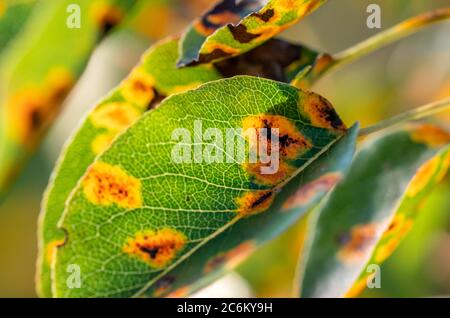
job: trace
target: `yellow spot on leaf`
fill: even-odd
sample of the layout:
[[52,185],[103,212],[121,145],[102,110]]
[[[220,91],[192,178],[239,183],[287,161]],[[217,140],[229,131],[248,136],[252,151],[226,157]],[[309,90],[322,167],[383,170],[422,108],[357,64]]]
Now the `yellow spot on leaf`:
[[120,132],[125,129],[140,117],[141,113],[132,106],[127,103],[112,102],[102,106],[97,109],[93,112],[91,116],[91,120],[94,126],[107,129],[113,131]]
[[373,279],[375,275],[375,273],[370,273],[372,274],[364,275],[359,279],[356,282],[345,294],[344,297],[347,298],[354,298],[359,296],[364,290],[367,286],[367,282]]
[[111,144],[116,135],[115,133],[103,133],[105,134],[101,134],[94,139],[91,146],[92,152],[97,155],[103,153]]
[[142,69],[137,67],[131,74],[128,78],[123,81],[121,85],[123,97],[128,101],[136,104],[140,107],[147,107],[155,96],[154,87],[155,81],[153,77]]
[[331,190],[342,178],[342,174],[335,172],[331,172],[333,173],[328,173],[309,183],[298,189],[294,195],[293,195],[283,204],[282,209],[285,210],[289,210],[296,207],[306,205],[310,203],[317,193],[322,192],[327,192]]
[[288,179],[295,172],[295,168],[294,168],[283,161],[280,161],[277,171],[273,173],[263,173],[261,172],[264,167],[270,168],[270,163],[244,163],[243,166],[246,171],[254,178],[256,183],[264,185],[276,185]]
[[272,204],[274,199],[274,195],[273,191],[267,190],[257,190],[245,193],[243,196],[236,199],[236,202],[238,206],[237,212],[243,217],[256,214],[264,211],[268,209]]
[[431,159],[421,166],[411,181],[406,192],[409,197],[414,197],[428,185],[434,174],[438,171],[440,162],[440,158],[437,156]]
[[368,249],[375,240],[376,232],[376,228],[375,224],[370,224],[355,225],[351,230],[348,237],[343,237],[344,243],[343,247],[339,251],[337,257],[343,262],[349,264],[361,261],[365,255]]
[[449,143],[450,143],[450,134],[444,130],[438,127],[432,125],[424,124],[413,130],[411,137],[413,141],[425,144],[431,147],[440,147]]
[[123,208],[137,208],[142,206],[141,189],[141,183],[139,179],[129,175],[120,167],[101,162],[95,162],[89,169],[83,180],[83,189],[86,197],[91,203],[107,206],[114,203]]
[[179,85],[174,87],[170,89],[169,94],[170,95],[178,93],[181,93],[198,88],[202,83],[203,82],[195,82],[185,85]]
[[165,228],[155,231],[151,230],[145,232],[139,233],[134,237],[128,239],[123,249],[124,252],[137,258],[155,268],[161,268],[165,267],[174,260],[178,252],[180,252],[186,243],[186,237],[180,232],[170,228]]
[[45,248],[45,259],[47,264],[50,265],[54,256],[54,254],[57,248],[58,247],[64,244],[64,240],[56,240],[48,242]]
[[100,28],[104,30],[108,30],[121,22],[124,16],[124,13],[122,9],[110,3],[106,2],[100,2],[98,1],[93,3],[91,10],[91,16],[94,21]]

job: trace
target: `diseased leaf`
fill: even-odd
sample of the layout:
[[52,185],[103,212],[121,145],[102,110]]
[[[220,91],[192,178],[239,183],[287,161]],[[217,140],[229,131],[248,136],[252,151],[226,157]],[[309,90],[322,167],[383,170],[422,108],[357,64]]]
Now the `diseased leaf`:
[[258,46],[290,26],[294,24],[323,4],[326,0],[300,0],[296,1],[280,0],[221,0],[188,28],[182,39],[181,54],[178,64],[179,67],[200,63],[207,63],[214,62],[242,54]]
[[273,239],[285,231],[321,200],[345,175],[352,161],[359,125],[355,125],[333,145],[316,159],[282,189],[275,199],[273,204],[266,212],[249,217],[233,225],[213,239],[208,242],[191,256],[174,269],[170,271],[149,287],[145,295],[154,297],[169,296],[185,297],[205,286],[234,268],[255,250],[265,243]]
[[[178,39],[168,39],[157,44],[143,56],[141,64],[134,69],[129,77],[115,90],[95,107],[69,142],[62,154],[54,171],[43,201],[40,218],[39,235],[38,288],[38,292],[41,296],[51,297],[51,289],[50,266],[54,248],[64,240],[64,233],[57,229],[57,223],[63,212],[65,203],[70,193],[97,155],[103,152],[109,145],[112,140],[145,112],[158,104],[167,96],[194,88],[204,83],[225,77],[244,74],[255,75],[260,75],[279,80],[289,80],[290,73],[303,66],[302,62],[308,59],[309,51],[304,54],[303,47],[290,44],[280,40],[271,40],[256,49],[238,57],[231,59],[233,67],[229,68],[228,61],[214,65],[201,65],[180,69],[176,68],[176,60],[178,56]],[[285,58],[271,54],[282,48],[289,54]]]
[[311,244],[300,270],[301,278],[301,297],[331,297],[354,296],[366,286],[366,279],[375,272],[364,270],[368,264],[380,264],[390,255],[411,227],[419,207],[435,184],[445,176],[450,164],[450,134],[434,126],[426,125],[408,125],[407,127],[384,134],[366,143],[357,155],[347,176],[333,191],[328,199],[318,211],[309,236]]
[[7,47],[10,42],[21,30],[28,18],[37,0],[4,0],[0,2],[0,54]]
[[[323,98],[313,93],[300,91],[286,84],[258,78],[240,76],[208,83],[195,90],[170,96],[156,108],[145,114],[125,132],[102,154],[95,160],[72,193],[59,224],[66,234],[66,241],[56,248],[56,256],[52,264],[54,297],[111,296],[122,297],[142,294],[149,286],[207,242],[244,218],[268,209],[279,189],[314,159],[329,148],[346,130],[330,104]],[[224,137],[231,129],[231,138],[244,143],[246,159],[255,145],[244,137],[242,130],[264,127],[278,129],[280,162],[278,170],[272,174],[262,174],[260,169],[268,167],[263,164],[237,160],[242,154],[238,148],[225,150],[218,137],[210,136],[208,140],[199,140],[199,128],[204,133],[209,127]],[[67,267],[70,263],[80,266],[83,288],[70,289],[66,283],[68,276]],[[176,163],[172,157],[175,147],[190,147],[195,145],[195,161]],[[210,163],[196,163],[204,150],[207,158],[214,153],[214,158],[228,158]],[[179,140],[180,136],[172,135],[176,128],[195,136],[194,140]],[[272,134],[270,140],[276,137]]]
[[[134,4],[135,0],[61,0],[57,1],[41,1],[36,5],[35,10],[20,38],[14,41],[14,47],[1,57],[0,66],[2,86],[0,93],[0,169],[0,196],[9,182],[16,176],[27,158],[34,150],[50,125],[58,114],[64,99],[82,72],[90,54],[101,37],[115,25],[122,21],[127,10]],[[74,20],[77,12],[82,16],[79,29]]]

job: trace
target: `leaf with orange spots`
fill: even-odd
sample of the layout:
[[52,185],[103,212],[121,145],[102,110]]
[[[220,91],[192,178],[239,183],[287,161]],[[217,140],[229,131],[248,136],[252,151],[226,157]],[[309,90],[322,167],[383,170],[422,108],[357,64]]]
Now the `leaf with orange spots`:
[[323,4],[326,0],[244,0],[240,1],[230,0],[221,0],[201,17],[193,22],[183,35],[180,56],[178,63],[179,67],[201,63],[208,63],[215,62],[242,54],[260,45],[300,20]]
[[[146,111],[155,107],[167,96],[195,88],[204,83],[222,78],[241,74],[260,75],[277,80],[288,81],[291,73],[306,63],[303,48],[280,40],[270,40],[260,47],[241,56],[213,65],[206,64],[180,69],[176,68],[176,60],[178,56],[178,39],[170,38],[154,45],[143,56],[140,63],[123,82],[98,104],[92,110],[68,143],[66,148],[62,153],[49,184],[43,201],[39,227],[40,251],[44,250],[46,245],[55,240],[64,238],[64,234],[57,229],[57,223],[63,212],[65,203],[70,193],[95,157],[109,147],[115,137],[123,131]],[[50,262],[46,262],[41,251],[38,269],[38,283],[39,295],[51,296],[50,283]],[[285,59],[278,53],[282,49],[289,53]]]
[[[65,234],[65,244],[57,246],[52,263],[53,291],[55,297],[100,296],[130,296],[143,294],[148,288],[211,240],[252,216],[264,215],[265,211],[275,204],[278,193],[287,183],[328,150],[345,135],[346,129],[329,103],[310,92],[303,92],[287,84],[248,76],[238,76],[207,83],[196,89],[168,97],[157,107],[147,112],[114,140],[110,147],[100,154],[74,188],[65,206],[65,210],[58,224]],[[272,163],[278,163],[282,172],[268,182],[260,177],[267,166],[262,164],[259,169],[247,169],[254,145],[242,129],[249,121],[257,128],[269,129],[271,135],[255,129],[256,135],[268,145],[271,154],[275,154],[275,144],[279,149],[279,157]],[[66,285],[68,264],[79,264],[83,288],[71,289]],[[245,257],[251,250],[252,242],[223,257]],[[226,151],[217,134],[225,136],[230,134],[237,146]],[[180,147],[184,149],[194,147],[189,157],[178,158]],[[319,191],[326,191],[333,182],[318,182]],[[200,147],[202,156],[194,156]],[[204,140],[197,140],[204,133]],[[311,200],[315,197],[310,190]]]
[[332,192],[325,203],[316,211],[310,225],[309,239],[311,243],[309,248],[302,257],[299,269],[301,275],[300,292],[301,297],[353,297],[363,290],[373,276],[373,272],[365,267],[373,264],[379,264],[388,258],[411,228],[422,203],[436,184],[445,176],[449,167],[450,145],[450,134],[437,127],[421,124],[412,124],[399,129],[381,134],[365,141],[356,156],[347,177]]
[[[4,194],[5,189],[17,176],[28,158],[34,151],[60,111],[64,100],[82,73],[91,53],[101,38],[114,26],[122,21],[137,0],[59,0],[57,1],[40,1],[33,6],[33,13],[23,26],[19,36],[15,37],[10,46],[0,57],[0,75],[2,84],[0,98],[0,171],[0,197]],[[25,13],[20,10],[9,18],[9,9],[6,13],[8,21],[12,19],[17,23]],[[81,26],[76,26],[76,13],[80,16]],[[0,39],[6,37],[7,33],[0,32]],[[2,27],[2,19],[0,19],[0,31]],[[20,4],[26,1],[15,1]]]
[[[185,261],[157,281],[144,294],[149,297],[156,297],[165,296],[185,286],[189,286],[189,294],[193,293],[209,284],[218,278],[232,270],[249,256],[255,250],[290,228],[325,196],[345,175],[353,159],[357,135],[359,130],[356,124],[341,138],[284,187],[276,197],[270,208],[265,212],[246,218],[235,224],[212,240],[208,242]],[[171,283],[166,285],[167,277],[171,277]],[[161,286],[166,287],[161,292]]]

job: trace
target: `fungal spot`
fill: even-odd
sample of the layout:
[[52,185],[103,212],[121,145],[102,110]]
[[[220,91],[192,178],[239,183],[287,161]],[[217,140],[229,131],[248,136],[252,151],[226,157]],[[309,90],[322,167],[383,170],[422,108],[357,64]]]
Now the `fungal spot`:
[[[261,114],[262,115],[250,116],[244,119],[243,124],[244,133],[248,129],[256,129],[258,140],[260,137],[259,132],[262,128],[266,128],[269,133],[273,129],[278,130],[278,134],[280,157],[291,160],[297,159],[300,156],[312,148],[312,142],[299,131],[293,122],[285,117],[277,115],[273,115]],[[267,136],[268,148],[270,151],[270,135]],[[258,145],[250,144],[250,148],[254,148]]]
[[175,277],[168,275],[167,275],[162,278],[158,280],[155,284],[155,289],[154,294],[153,292],[154,297],[160,297],[164,294],[171,288],[175,281]]
[[134,256],[148,264],[152,267],[160,269],[165,267],[172,262],[185,245],[187,240],[185,236],[180,232],[170,228],[165,228],[155,231],[151,230],[146,232],[138,233],[135,237],[129,238],[123,248],[123,251],[128,254]]
[[308,92],[305,98],[300,100],[302,104],[298,106],[305,112],[307,116],[310,120],[313,125],[318,127],[323,128],[329,129],[339,133],[345,132],[346,128],[344,124],[332,106],[330,102],[321,96],[312,92]]
[[134,122],[134,121],[140,117],[141,113],[136,109],[128,103],[113,102],[103,105],[94,111],[91,115],[91,121],[93,125],[99,128],[104,128],[116,132],[121,132]]
[[166,295],[166,298],[184,298],[188,296],[190,292],[190,288],[188,286],[184,286]]
[[53,257],[54,257],[56,250],[58,247],[63,245],[65,241],[64,239],[60,239],[51,241],[49,243],[48,242],[45,248],[45,260],[48,265],[51,265]]
[[102,162],[95,162],[89,169],[82,183],[85,197],[92,203],[105,206],[115,204],[120,207],[130,209],[142,206],[141,189],[141,184],[140,180],[127,174],[121,167],[112,165]]
[[317,179],[310,182],[306,184],[299,189],[291,196],[286,201],[282,206],[282,210],[289,210],[295,208],[299,206],[303,206],[309,204],[316,197],[318,193],[325,193],[331,190],[342,178],[342,174],[336,172],[332,172],[321,176]]
[[340,260],[345,263],[349,264],[361,261],[364,257],[367,251],[371,246],[375,240],[376,232],[376,228],[375,224],[369,224],[357,225],[352,228],[350,232],[340,236],[339,238],[339,242],[342,246],[337,255]]
[[379,263],[380,263],[386,260],[393,252],[397,247],[400,241],[399,238],[394,237],[386,243],[378,248],[375,254],[375,261]]
[[368,275],[365,275],[359,279],[357,281],[344,295],[345,298],[354,298],[360,295],[364,290],[367,286],[367,282],[371,280],[372,280],[376,273],[372,273]]
[[238,207],[237,212],[243,217],[250,216],[262,212],[266,210],[270,207],[273,202],[274,198],[274,192],[270,190],[255,190],[257,191],[247,192],[243,196],[236,199],[236,203]]
[[386,241],[376,249],[375,253],[375,260],[377,263],[381,263],[389,257],[397,247],[401,240],[411,229],[414,224],[414,220],[410,218],[406,218],[404,214],[401,213],[396,215],[383,235],[381,242]]
[[109,32],[110,30],[121,22],[124,16],[122,9],[109,3],[103,2],[97,2],[93,4],[91,11],[94,22],[97,24],[101,31],[102,36]]
[[261,35],[257,34],[249,33],[246,26],[242,24],[236,25],[238,26],[229,25],[228,28],[230,31],[234,39],[240,43],[248,43],[255,39],[259,37]]
[[266,174],[261,172],[264,167],[270,168],[271,163],[244,163],[243,165],[244,169],[252,178],[254,182],[259,184],[266,185],[276,185],[288,179],[295,172],[295,168],[289,165],[285,161],[280,161],[277,169],[275,173]]
[[271,8],[261,13],[255,13],[251,16],[254,16],[260,19],[265,22],[269,22],[272,17],[274,17],[275,13],[274,9]]
[[215,271],[219,269],[224,268],[228,270],[232,270],[249,256],[250,256],[255,249],[257,245],[252,241],[248,241],[242,243],[231,250],[226,252],[222,252],[215,256],[210,259],[206,264],[204,270],[205,273],[209,273]]
[[440,158],[437,156],[429,160],[423,165],[419,169],[416,174],[411,181],[408,187],[406,194],[410,197],[414,197],[420,192],[427,187],[432,178],[439,169],[440,162]]
[[20,143],[25,147],[33,147],[36,141],[54,119],[59,112],[62,100],[64,99],[74,82],[72,74],[62,67],[56,67],[49,72],[45,81],[41,87],[31,87],[19,92],[12,96],[7,105],[9,120],[8,131],[10,138]]
[[116,134],[114,133],[103,133],[105,134],[101,134],[94,139],[91,145],[91,149],[93,153],[97,155],[102,153],[109,147],[116,136]]
[[199,87],[199,86],[204,83],[196,81],[185,85],[181,85],[175,86],[170,89],[169,94],[170,95],[178,93],[182,93],[191,90],[193,90]]
[[153,77],[142,69],[138,68],[133,71],[128,78],[123,81],[121,85],[122,90],[122,94],[127,101],[134,103],[143,108],[145,108],[151,103],[155,96],[155,92],[154,87],[155,81]]
[[440,147],[449,143],[450,143],[450,134],[444,130],[438,127],[432,125],[424,124],[417,127],[416,125],[411,134],[411,139],[416,142],[424,144],[430,147]]
[[240,53],[240,51],[227,45],[219,43],[213,43],[207,42],[202,49],[201,53],[199,56],[198,63],[207,63],[225,58],[231,56],[236,55]]

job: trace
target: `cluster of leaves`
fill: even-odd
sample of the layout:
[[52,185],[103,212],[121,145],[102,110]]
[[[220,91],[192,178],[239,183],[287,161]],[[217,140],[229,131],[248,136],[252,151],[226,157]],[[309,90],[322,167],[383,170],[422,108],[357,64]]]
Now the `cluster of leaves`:
[[[360,129],[357,123],[347,128],[326,98],[307,90],[313,83],[341,60],[273,37],[322,5],[325,0],[222,0],[193,23],[182,36],[165,39],[151,47],[126,79],[91,110],[63,150],[46,191],[39,222],[38,293],[44,297],[76,297],[187,296],[231,270],[261,245],[281,234],[303,217],[308,216],[307,243],[299,261],[298,278],[298,296],[356,296],[366,285],[368,264],[379,264],[389,256],[411,227],[418,207],[437,182],[444,178],[450,165],[450,135],[438,127],[422,124],[410,124],[378,134],[360,142],[359,151],[355,151]],[[6,157],[0,165],[7,166],[17,159],[17,153],[29,152],[52,120],[58,106],[82,68],[86,55],[103,29],[94,23],[83,37],[79,36],[70,44],[85,49],[64,60],[66,67],[50,76],[56,65],[46,65],[39,78],[27,76],[41,86],[9,79],[8,95],[1,94],[4,123],[21,122],[21,127],[7,127],[2,135]],[[216,128],[225,135],[228,129],[277,128],[280,140],[280,164],[278,173],[267,175],[260,174],[261,164],[232,161],[205,163],[175,163],[172,159],[173,146],[172,131],[181,127],[193,133],[199,120],[204,128]],[[39,41],[58,41],[45,32],[59,23],[59,5],[52,4],[52,17],[29,47],[30,52],[8,71],[9,76],[26,69],[38,55]],[[81,270],[82,288],[75,288],[67,283],[71,273],[66,270],[75,263]],[[202,145],[211,154],[224,157],[224,149],[217,147],[219,140],[212,137]],[[108,0],[99,2],[131,9],[132,1]],[[242,135],[236,135],[250,153],[253,144]],[[7,116],[22,116],[19,122]]]

